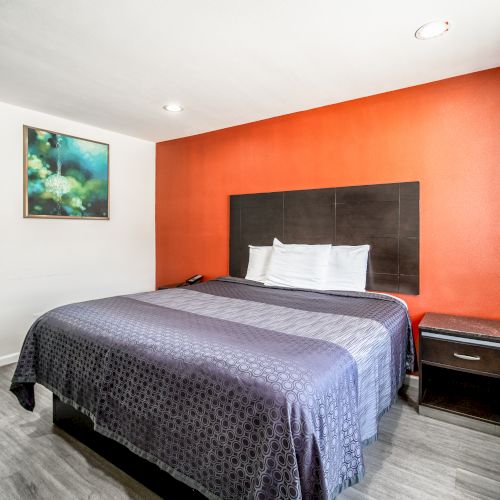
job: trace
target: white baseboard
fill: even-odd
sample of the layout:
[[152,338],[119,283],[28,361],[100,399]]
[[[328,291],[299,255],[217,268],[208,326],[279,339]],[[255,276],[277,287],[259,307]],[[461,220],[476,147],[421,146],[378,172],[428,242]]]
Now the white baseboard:
[[419,385],[419,377],[415,375],[407,374],[405,379],[404,384],[405,385],[411,388],[418,389]]
[[20,353],[19,352],[17,353],[13,353],[8,355],[0,356],[0,366],[8,365],[17,362],[19,358]]

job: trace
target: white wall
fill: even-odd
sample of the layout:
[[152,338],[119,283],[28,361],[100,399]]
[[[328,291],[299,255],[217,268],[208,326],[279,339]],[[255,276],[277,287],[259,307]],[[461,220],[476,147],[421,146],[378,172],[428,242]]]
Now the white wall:
[[[155,143],[142,140],[0,102],[0,365],[15,360],[27,330],[39,314],[63,304],[90,299],[154,289],[155,270]],[[23,219],[23,124],[108,143],[110,147],[110,220]]]

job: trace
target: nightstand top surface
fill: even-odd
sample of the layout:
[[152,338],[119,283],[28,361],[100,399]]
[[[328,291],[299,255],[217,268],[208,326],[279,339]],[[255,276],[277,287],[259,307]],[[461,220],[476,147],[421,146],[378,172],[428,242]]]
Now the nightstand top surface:
[[495,320],[471,317],[460,316],[432,313],[426,313],[419,325],[420,330],[424,330],[445,333],[449,333],[460,336],[472,338],[480,338],[500,342],[500,320]]

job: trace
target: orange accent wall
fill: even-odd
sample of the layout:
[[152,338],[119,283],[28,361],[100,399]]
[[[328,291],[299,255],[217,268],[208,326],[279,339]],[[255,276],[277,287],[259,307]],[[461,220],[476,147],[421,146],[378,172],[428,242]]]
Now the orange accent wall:
[[427,311],[500,318],[500,68],[485,71],[212,132],[157,144],[156,231],[157,284],[177,282],[199,272],[209,278],[228,274],[228,257],[229,195],[234,194],[411,181],[421,181],[420,296],[400,296],[408,302],[414,323]]

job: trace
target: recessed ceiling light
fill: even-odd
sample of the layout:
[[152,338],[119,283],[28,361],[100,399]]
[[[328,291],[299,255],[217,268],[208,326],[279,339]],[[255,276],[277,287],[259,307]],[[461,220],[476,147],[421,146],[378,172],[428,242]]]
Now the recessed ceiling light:
[[178,112],[183,111],[183,107],[178,104],[170,103],[172,104],[167,104],[163,106],[163,109],[170,112]]
[[442,35],[448,31],[450,26],[448,21],[432,21],[421,26],[415,33],[415,37],[418,39],[425,40],[434,38]]

